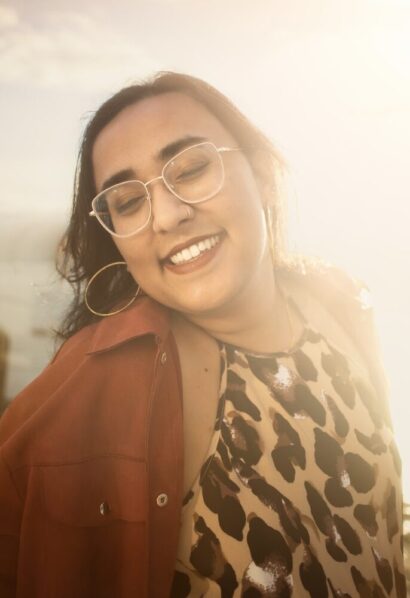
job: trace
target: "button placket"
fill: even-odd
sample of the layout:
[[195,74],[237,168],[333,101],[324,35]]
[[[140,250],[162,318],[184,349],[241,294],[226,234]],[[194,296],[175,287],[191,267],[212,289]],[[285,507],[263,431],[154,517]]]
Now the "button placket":
[[168,502],[168,495],[165,493],[161,493],[157,496],[156,501],[157,506],[162,507],[166,506]]
[[105,501],[104,501],[100,503],[99,509],[100,515],[104,517],[105,516],[109,515],[111,509],[109,503]]

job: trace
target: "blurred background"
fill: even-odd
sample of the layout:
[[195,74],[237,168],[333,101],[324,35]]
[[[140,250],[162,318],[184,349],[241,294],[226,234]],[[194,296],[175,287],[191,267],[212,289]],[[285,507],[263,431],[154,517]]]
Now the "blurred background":
[[176,70],[202,77],[226,93],[274,141],[289,163],[289,242],[291,249],[326,258],[368,283],[372,292],[378,329],[391,391],[391,405],[397,440],[403,458],[405,496],[410,502],[410,400],[407,387],[410,328],[410,242],[409,238],[410,140],[410,2],[406,0],[121,0],[88,0],[0,0],[0,158],[1,162],[0,229],[0,389],[3,401],[8,401],[43,368],[54,351],[53,330],[69,300],[70,290],[59,281],[54,269],[55,248],[69,216],[73,176],[81,132],[91,112],[116,89],[159,70]]

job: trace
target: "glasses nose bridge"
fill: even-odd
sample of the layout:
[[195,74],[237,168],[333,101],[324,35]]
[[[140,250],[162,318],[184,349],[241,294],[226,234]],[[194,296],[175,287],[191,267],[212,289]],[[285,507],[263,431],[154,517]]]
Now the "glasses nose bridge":
[[160,176],[155,177],[144,183],[144,185],[146,189],[148,197],[151,197],[151,194],[149,190],[148,186],[158,181],[162,180],[163,183],[166,189],[169,190],[169,189],[165,181],[163,174],[159,175]]

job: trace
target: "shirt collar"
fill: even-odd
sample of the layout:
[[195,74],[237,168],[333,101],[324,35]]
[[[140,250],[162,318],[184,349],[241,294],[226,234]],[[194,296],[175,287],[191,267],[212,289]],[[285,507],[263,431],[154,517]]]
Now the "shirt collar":
[[95,331],[92,337],[88,354],[96,353],[106,351],[112,349],[133,339],[146,335],[153,335],[159,338],[163,342],[166,338],[170,329],[170,313],[168,309],[153,300],[146,295],[136,301],[131,307],[115,315],[106,317],[99,322],[95,327]]

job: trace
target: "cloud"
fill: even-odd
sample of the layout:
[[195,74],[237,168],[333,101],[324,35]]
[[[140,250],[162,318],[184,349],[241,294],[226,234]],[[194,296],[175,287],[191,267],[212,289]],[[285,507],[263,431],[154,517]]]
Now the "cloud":
[[0,5],[0,29],[4,29],[16,26],[19,20],[17,12],[15,8],[7,6]]
[[156,70],[161,66],[158,61],[148,56],[132,39],[122,36],[114,29],[98,23],[87,14],[68,10],[59,12],[51,10],[43,12],[35,21],[22,17],[15,9],[2,5],[0,9],[0,83],[16,83],[46,87],[72,89],[74,85],[83,90],[94,90],[112,88],[113,84],[124,84],[138,73]]

